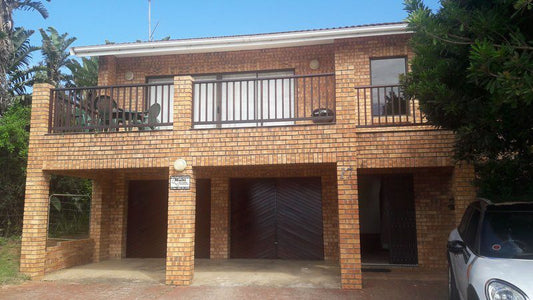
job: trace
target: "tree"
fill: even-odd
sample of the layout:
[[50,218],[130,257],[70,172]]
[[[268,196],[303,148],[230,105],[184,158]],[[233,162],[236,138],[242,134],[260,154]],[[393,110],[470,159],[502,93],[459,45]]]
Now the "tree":
[[70,54],[68,50],[70,46],[76,39],[75,37],[68,37],[68,33],[59,34],[57,30],[49,26],[47,30],[39,29],[42,37],[42,46],[41,50],[44,60],[45,76],[44,81],[48,82],[53,85],[58,86],[64,85],[70,79],[66,74],[62,72],[63,68],[72,63],[72,59],[69,58]]
[[481,188],[480,193],[492,198],[507,200],[533,192],[533,117],[533,67],[533,21],[532,0],[467,0],[459,1],[441,0],[442,8],[437,12],[433,12],[424,5],[421,0],[406,0],[405,5],[408,15],[409,29],[413,31],[411,46],[415,54],[411,62],[411,70],[403,80],[406,96],[419,99],[421,108],[430,122],[441,128],[456,132],[455,156],[459,160],[466,160],[476,164],[479,177],[478,184]]
[[9,61],[11,60],[14,49],[12,41],[12,37],[14,25],[13,18],[13,11],[18,9],[27,11],[30,10],[36,11],[44,18],[48,18],[48,13],[41,1],[19,0],[0,0],[0,115],[9,105],[12,98],[8,90],[8,83],[6,75],[10,66]]
[[0,119],[0,167],[2,171],[0,175],[0,235],[9,236],[13,234],[20,234],[22,227],[23,202],[25,189],[26,166],[28,147],[30,116],[30,107],[16,103],[11,106]]
[[33,30],[26,30],[23,28],[16,28],[12,35],[13,50],[7,71],[7,81],[8,91],[11,96],[20,96],[26,94],[26,87],[32,83],[33,75],[34,72],[40,69],[36,66],[30,66],[31,61],[31,53],[40,49],[39,47],[31,46],[29,39],[34,32]]
[[98,83],[98,57],[94,57],[88,58],[83,57],[81,65],[78,60],[73,60],[65,66],[71,71],[70,85],[78,87],[96,86]]

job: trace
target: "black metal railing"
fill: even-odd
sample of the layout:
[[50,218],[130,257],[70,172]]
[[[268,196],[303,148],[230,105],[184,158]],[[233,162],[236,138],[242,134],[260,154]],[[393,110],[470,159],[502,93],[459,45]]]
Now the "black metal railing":
[[428,123],[420,110],[418,100],[414,99],[409,99],[405,96],[401,85],[370,85],[368,86],[360,86],[356,87],[356,99],[358,123],[358,127],[389,126],[420,125]]
[[193,86],[193,109],[192,113],[193,127],[200,128],[248,127],[303,124],[313,122],[332,123],[335,118],[335,85],[333,72],[325,74],[281,76],[275,77],[194,81]]
[[106,86],[52,89],[51,94],[49,120],[49,133],[94,132],[128,131],[137,130],[171,129],[173,122],[173,103],[174,93],[173,84],[140,84],[134,85]]

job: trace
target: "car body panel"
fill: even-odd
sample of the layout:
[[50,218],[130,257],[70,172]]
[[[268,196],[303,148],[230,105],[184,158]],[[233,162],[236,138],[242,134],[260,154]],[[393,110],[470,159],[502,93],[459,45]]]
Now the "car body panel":
[[[466,246],[464,253],[455,254],[449,251],[448,252],[450,267],[455,278],[455,284],[458,290],[459,297],[463,300],[468,300],[468,288],[472,287],[480,299],[486,299],[485,290],[488,281],[495,279],[509,283],[524,293],[529,300],[533,300],[533,259],[505,258],[493,258],[478,255]],[[480,208],[484,214],[486,206],[492,210],[507,209],[517,209],[519,212],[522,209],[530,211],[532,204],[523,204],[519,203],[520,207],[515,204],[501,204],[495,205],[490,203]],[[464,241],[456,228],[449,235],[448,242],[453,241]],[[467,277],[469,266],[470,270]]]
[[498,279],[509,283],[520,289],[523,292],[531,299],[533,296],[533,260],[519,259],[495,258],[479,257],[474,264],[470,272],[470,283],[475,289],[480,296],[485,294],[485,286],[487,282],[492,279]]

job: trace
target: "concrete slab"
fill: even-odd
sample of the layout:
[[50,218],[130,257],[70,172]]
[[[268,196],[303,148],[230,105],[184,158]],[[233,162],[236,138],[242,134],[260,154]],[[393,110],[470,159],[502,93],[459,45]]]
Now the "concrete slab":
[[53,272],[44,276],[43,281],[59,281],[77,283],[103,283],[107,282],[160,283],[165,283],[165,259],[131,259],[111,260],[106,260],[102,262],[73,267]]
[[248,260],[242,259],[220,260],[207,260],[196,260],[195,267],[195,274],[192,286],[210,286],[229,287],[246,286],[267,287],[290,288],[340,288],[340,269],[337,264],[321,261],[274,260]]
[[[340,270],[337,264],[320,261],[261,260],[243,260],[239,259],[221,260],[200,259],[195,261],[195,273],[192,286],[206,286],[231,287],[246,286],[296,288],[340,288]],[[165,259],[124,259],[120,260],[108,260],[97,263],[74,267],[47,274],[42,281],[58,281],[78,283],[101,283],[118,282],[149,283],[165,283]]]

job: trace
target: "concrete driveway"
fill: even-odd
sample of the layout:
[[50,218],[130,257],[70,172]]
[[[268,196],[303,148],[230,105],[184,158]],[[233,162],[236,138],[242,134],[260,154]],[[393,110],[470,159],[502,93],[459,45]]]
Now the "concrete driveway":
[[163,259],[124,259],[120,260],[110,260],[62,270],[46,275],[43,281],[34,281],[15,286],[0,286],[0,299],[91,299],[199,299],[203,300],[214,299],[324,299],[447,299],[447,273],[440,271],[426,271],[416,268],[391,268],[387,269],[363,268],[364,290],[348,291],[339,289],[340,271],[338,265],[326,262],[308,261],[250,260],[196,260],[195,265],[195,275],[192,286],[186,287],[164,286],[165,263]]
[[395,277],[386,279],[379,277],[364,279],[364,289],[356,291],[346,291],[338,289],[308,288],[283,288],[240,286],[226,287],[204,286],[176,287],[155,283],[112,282],[108,283],[81,283],[34,281],[15,286],[0,286],[0,299],[29,299],[33,300],[48,299],[133,299],[198,299],[202,300],[219,299],[306,299],[366,299],[370,300],[377,299],[447,299],[447,283],[444,279],[424,278],[417,278],[419,275],[400,278]]

